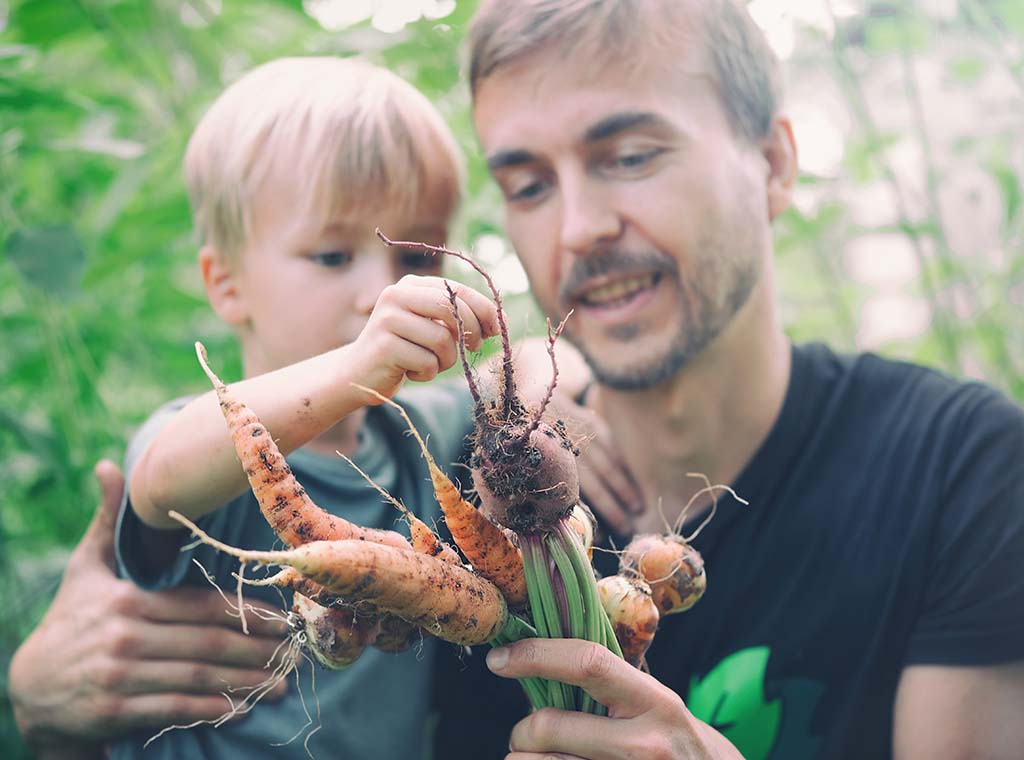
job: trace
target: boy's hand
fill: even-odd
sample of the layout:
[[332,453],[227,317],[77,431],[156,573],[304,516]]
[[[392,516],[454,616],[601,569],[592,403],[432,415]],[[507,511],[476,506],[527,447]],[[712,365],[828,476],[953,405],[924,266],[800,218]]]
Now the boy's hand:
[[[106,460],[95,466],[103,497],[89,528],[70,558],[60,588],[43,621],[15,653],[10,669],[9,686],[16,721],[29,746],[41,757],[101,757],[101,743],[140,728],[160,729],[170,724],[217,718],[230,708],[222,694],[228,687],[252,686],[265,680],[269,672],[263,668],[286,633],[283,624],[248,616],[251,635],[241,633],[238,620],[227,615],[223,599],[215,590],[193,589],[147,592],[114,575],[114,526],[124,484],[118,467]],[[281,696],[285,690],[283,683],[270,696]]]
[[455,304],[468,351],[478,350],[484,339],[498,334],[497,309],[490,299],[469,287],[443,278],[408,275],[383,290],[365,327],[352,345],[352,356],[357,364],[357,381],[389,397],[399,389],[406,378],[421,382],[430,380],[455,364],[458,359],[458,342],[459,325],[446,288],[450,286],[456,295]]

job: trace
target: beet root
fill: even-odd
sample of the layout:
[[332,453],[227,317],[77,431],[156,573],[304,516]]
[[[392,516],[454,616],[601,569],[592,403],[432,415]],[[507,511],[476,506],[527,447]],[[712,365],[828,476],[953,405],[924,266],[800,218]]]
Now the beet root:
[[528,434],[524,425],[502,428],[485,428],[477,440],[472,465],[473,482],[485,514],[499,524],[521,534],[551,529],[568,515],[579,500],[579,483],[576,459],[577,451],[569,440],[560,424],[551,425],[542,421]]

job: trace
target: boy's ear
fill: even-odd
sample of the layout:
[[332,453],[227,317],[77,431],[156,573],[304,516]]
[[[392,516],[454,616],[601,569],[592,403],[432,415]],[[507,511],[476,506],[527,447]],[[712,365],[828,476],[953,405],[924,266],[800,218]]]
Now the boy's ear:
[[200,250],[198,255],[200,270],[210,304],[219,317],[228,324],[235,326],[242,326],[248,318],[237,270],[227,265],[212,246],[204,245]]
[[768,165],[767,192],[769,219],[773,220],[789,207],[798,171],[797,149],[790,119],[785,116],[776,116],[773,120],[771,133],[762,144],[762,151]]

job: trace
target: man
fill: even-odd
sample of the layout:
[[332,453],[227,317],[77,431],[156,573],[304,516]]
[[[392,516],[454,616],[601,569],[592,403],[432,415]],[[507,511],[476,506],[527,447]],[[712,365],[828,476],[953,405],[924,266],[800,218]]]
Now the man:
[[[961,384],[932,371],[871,356],[840,357],[823,346],[791,347],[783,332],[775,297],[770,224],[788,206],[798,164],[792,130],[780,108],[775,61],[741,5],[722,0],[483,0],[470,35],[474,119],[488,164],[505,197],[508,231],[543,310],[555,320],[574,310],[566,330],[597,379],[586,401],[604,420],[642,491],[647,509],[634,530],[664,532],[658,501],[671,524],[701,483],[685,477],[691,471],[732,486],[751,506],[726,500],[694,545],[703,552],[709,576],[707,595],[691,612],[663,620],[649,657],[651,676],[632,668],[597,646],[577,641],[529,640],[490,652],[487,665],[501,677],[551,677],[581,686],[609,708],[609,718],[546,709],[523,719],[512,728],[508,760],[559,758],[900,758],[1019,758],[1024,738],[1024,533],[1024,411],[981,384]],[[459,722],[470,736],[486,720],[464,711]],[[493,757],[482,742],[474,756]],[[456,733],[442,722],[440,736]]]
[[475,116],[481,142],[508,202],[508,229],[543,308],[556,316],[574,307],[569,336],[587,357],[598,381],[586,396],[600,424],[611,431],[642,488],[647,510],[632,528],[662,531],[658,499],[669,519],[697,488],[688,471],[731,485],[751,506],[721,499],[716,517],[693,543],[705,554],[709,591],[693,611],[663,620],[650,655],[651,677],[582,642],[529,640],[490,656],[501,676],[542,675],[581,683],[610,708],[609,718],[544,711],[514,724],[522,701],[512,680],[502,699],[495,676],[473,682],[473,658],[447,685],[437,758],[500,757],[511,742],[510,758],[737,757],[755,758],[1016,757],[1024,744],[1019,716],[1024,708],[1023,488],[1019,456],[1024,447],[1022,411],[982,385],[962,386],[923,370],[870,357],[837,357],[822,347],[790,348],[781,330],[773,292],[770,223],[788,204],[797,162],[789,124],[779,111],[773,63],[749,17],[725,0],[496,0],[482,4],[472,33]]

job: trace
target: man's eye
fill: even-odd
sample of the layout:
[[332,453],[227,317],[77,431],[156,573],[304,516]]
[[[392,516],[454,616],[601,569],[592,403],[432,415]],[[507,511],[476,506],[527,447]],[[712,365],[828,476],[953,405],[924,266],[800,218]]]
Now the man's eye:
[[609,163],[616,168],[629,169],[634,169],[643,167],[661,153],[661,149],[653,148],[652,149],[636,151],[624,151],[611,157]]
[[313,254],[309,257],[314,263],[327,268],[336,268],[345,266],[352,261],[352,254],[344,251],[330,251]]
[[433,255],[426,253],[415,251],[405,251],[400,256],[400,263],[403,268],[414,271],[428,271],[441,268],[440,255]]

